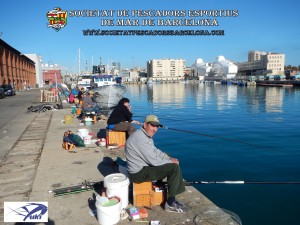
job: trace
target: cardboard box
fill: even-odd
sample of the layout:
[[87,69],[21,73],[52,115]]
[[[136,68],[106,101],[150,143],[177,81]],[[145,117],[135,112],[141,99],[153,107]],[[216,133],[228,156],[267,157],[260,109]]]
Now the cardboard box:
[[164,193],[165,193],[164,191],[156,192],[152,191],[150,195],[151,195],[151,205],[153,206],[157,205],[161,205],[164,201]]
[[133,192],[134,206],[138,207],[145,206],[152,206],[159,205],[163,203],[165,198],[164,199],[165,192],[164,190],[157,192],[154,191],[153,188],[152,182],[144,182],[142,183],[133,183]]
[[135,220],[135,219],[139,219],[140,217],[139,210],[135,207],[133,207],[129,209],[129,211],[131,218]]

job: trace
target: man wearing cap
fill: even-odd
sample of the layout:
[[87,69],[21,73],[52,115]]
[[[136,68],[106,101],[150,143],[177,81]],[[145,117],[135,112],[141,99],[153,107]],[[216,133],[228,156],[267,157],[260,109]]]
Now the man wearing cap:
[[88,95],[86,95],[83,99],[82,105],[82,109],[86,112],[93,112],[93,111],[97,114],[99,115],[100,113],[100,108],[94,101],[93,103],[92,97],[94,93],[91,89],[88,93]]
[[132,134],[126,141],[125,152],[128,170],[128,171],[133,182],[138,183],[149,181],[162,180],[167,177],[168,189],[168,198],[164,206],[165,211],[181,213],[186,212],[186,207],[185,207],[175,199],[175,196],[185,191],[182,175],[178,160],[170,157],[159,149],[155,147],[154,142],[152,138],[158,130],[158,128],[163,126],[155,115],[148,115],[143,123],[143,127]]

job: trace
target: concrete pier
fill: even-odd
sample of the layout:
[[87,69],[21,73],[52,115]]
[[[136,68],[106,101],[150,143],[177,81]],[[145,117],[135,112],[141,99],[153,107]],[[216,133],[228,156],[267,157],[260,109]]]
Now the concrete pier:
[[[1,164],[0,183],[2,191],[0,193],[0,221],[3,221],[3,201],[17,201],[48,202],[49,212],[49,220],[48,224],[65,225],[84,224],[99,224],[97,220],[95,204],[95,196],[100,190],[92,190],[84,192],[56,197],[52,193],[48,193],[48,190],[67,187],[81,184],[86,181],[103,181],[104,177],[112,173],[118,173],[119,171],[115,161],[117,157],[124,158],[124,149],[122,148],[109,150],[105,147],[100,147],[95,144],[96,136],[98,132],[101,136],[105,130],[106,124],[106,120],[99,121],[91,126],[87,127],[80,125],[80,121],[74,117],[73,124],[64,124],[64,116],[71,115],[71,104],[65,104],[64,109],[39,113],[32,122],[32,127],[28,127],[14,146]],[[228,213],[217,206],[192,186],[186,186],[186,192],[178,196],[178,200],[184,203],[189,209],[188,213],[182,214],[165,212],[161,206],[155,206],[147,209],[149,216],[144,219],[133,220],[127,219],[120,220],[119,224],[123,225],[141,222],[149,224],[151,220],[157,220],[164,224],[172,225],[177,224],[241,224]],[[62,146],[63,135],[65,131],[70,130],[75,133],[81,128],[88,128],[90,133],[93,137],[92,143],[82,148],[75,148],[70,151],[64,150]],[[129,198],[130,205],[126,208],[132,207],[132,199]]]

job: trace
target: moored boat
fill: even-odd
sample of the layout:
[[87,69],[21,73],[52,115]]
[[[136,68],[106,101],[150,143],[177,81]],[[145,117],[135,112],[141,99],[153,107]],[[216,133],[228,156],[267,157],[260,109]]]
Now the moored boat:
[[93,75],[93,82],[95,87],[98,87],[108,85],[113,85],[119,83],[121,83],[120,79],[118,78],[120,77],[116,77],[112,75]]
[[239,86],[247,86],[247,82],[243,81],[238,81],[237,84]]
[[115,107],[118,103],[121,98],[122,98],[126,91],[126,87],[124,85],[118,84],[115,84],[111,85],[106,85],[100,86],[91,90],[95,91],[94,92],[94,99],[97,103],[101,109],[111,109]]

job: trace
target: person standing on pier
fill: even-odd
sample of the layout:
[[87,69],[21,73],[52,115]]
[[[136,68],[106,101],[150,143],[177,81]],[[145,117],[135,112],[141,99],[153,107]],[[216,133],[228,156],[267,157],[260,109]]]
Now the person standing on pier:
[[128,171],[133,182],[138,183],[149,181],[162,180],[167,177],[168,191],[168,197],[164,207],[164,211],[170,212],[183,213],[187,210],[185,206],[177,201],[175,197],[179,194],[184,192],[185,188],[181,171],[178,159],[172,158],[154,146],[154,142],[152,138],[157,132],[159,127],[163,127],[155,115],[148,115],[145,120],[141,129],[135,132],[127,139],[125,147],[125,153]]

